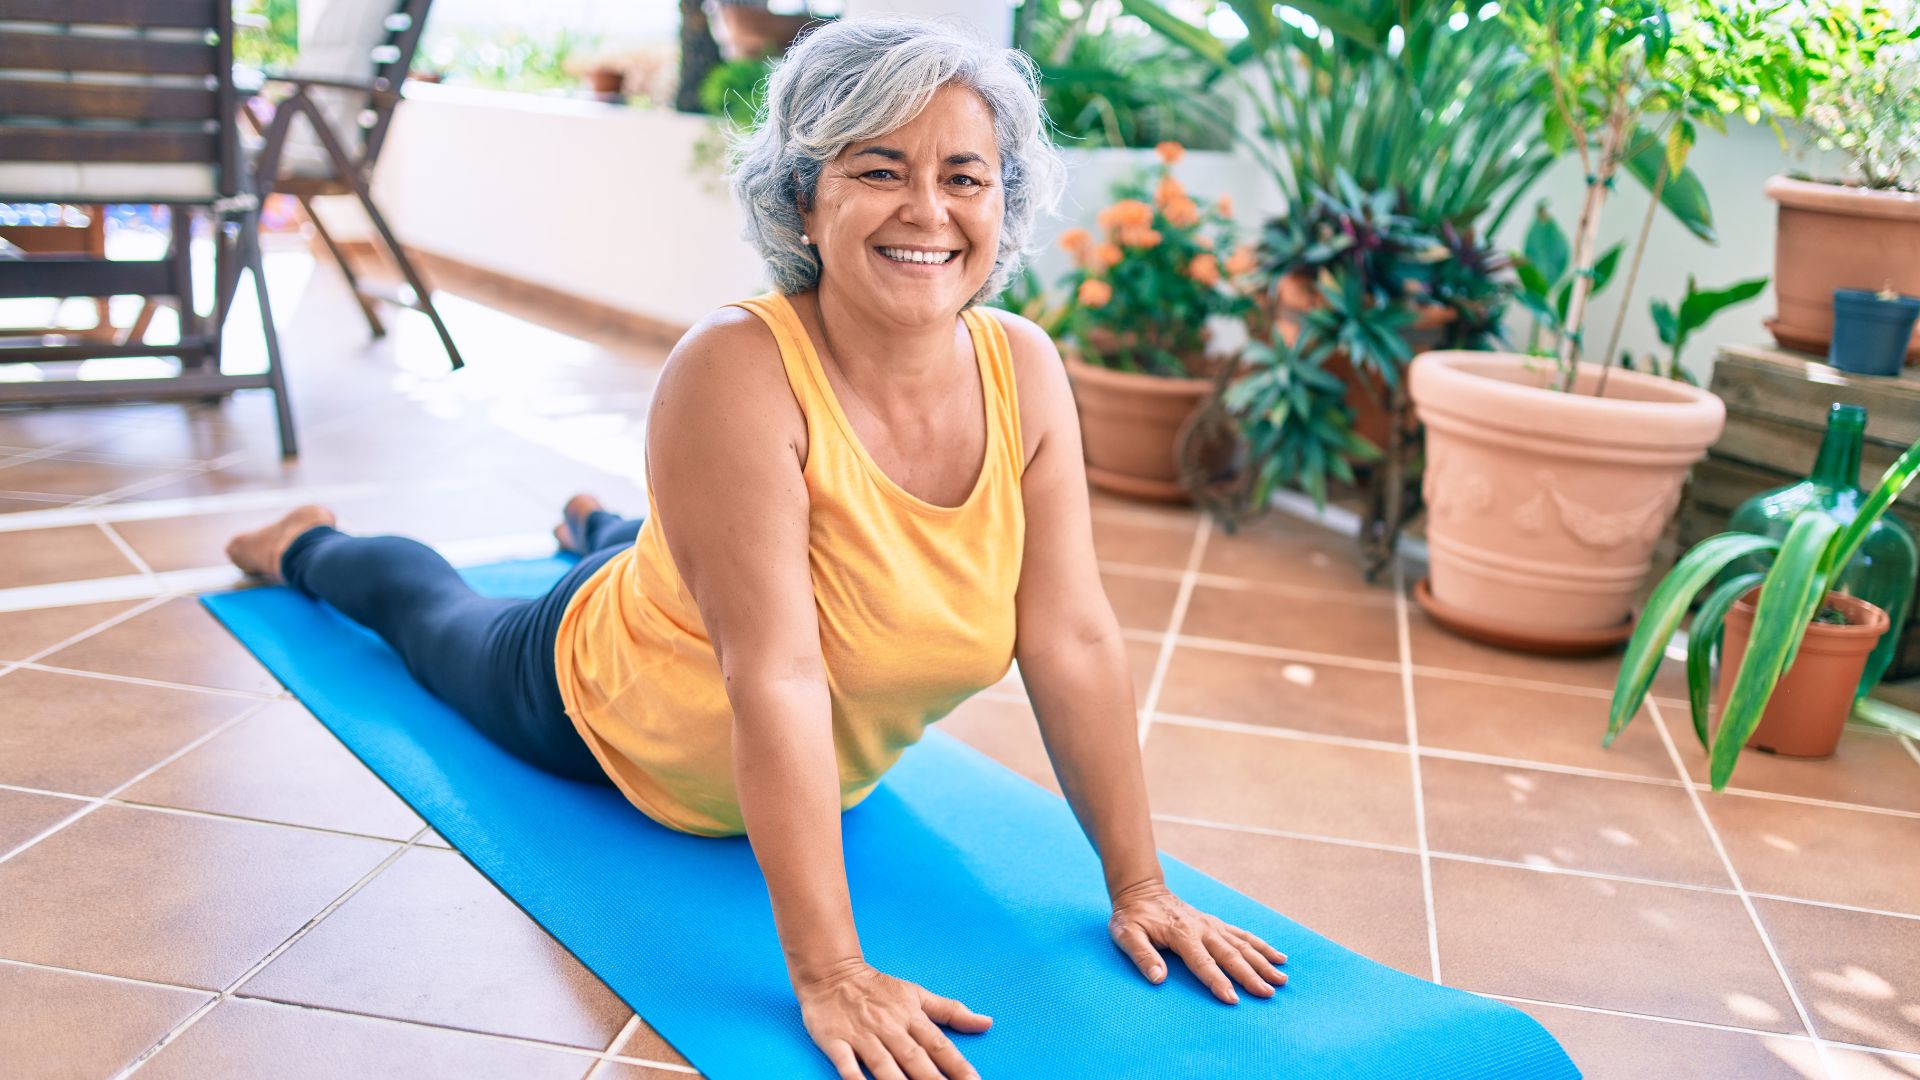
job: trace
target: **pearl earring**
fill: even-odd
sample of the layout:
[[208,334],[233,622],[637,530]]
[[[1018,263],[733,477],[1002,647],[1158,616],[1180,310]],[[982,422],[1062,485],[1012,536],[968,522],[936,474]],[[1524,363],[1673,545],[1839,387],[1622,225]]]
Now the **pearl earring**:
[[803,232],[802,239],[803,244],[810,246],[813,243],[807,233]]

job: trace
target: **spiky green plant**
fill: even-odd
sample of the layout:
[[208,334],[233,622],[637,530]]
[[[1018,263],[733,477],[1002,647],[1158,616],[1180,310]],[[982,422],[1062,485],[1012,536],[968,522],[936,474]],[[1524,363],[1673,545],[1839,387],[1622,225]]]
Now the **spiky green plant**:
[[[1854,518],[1843,526],[1828,515],[1811,510],[1798,516],[1781,539],[1730,532],[1710,537],[1691,549],[1653,592],[1626,649],[1612,699],[1604,745],[1611,745],[1642,706],[1666,649],[1697,593],[1710,586],[1725,568],[1748,556],[1772,554],[1767,569],[1738,575],[1714,587],[1700,605],[1689,633],[1687,659],[1688,697],[1694,732],[1709,756],[1711,785],[1716,792],[1728,784],[1740,751],[1758,725],[1774,689],[1793,662],[1809,625],[1827,594],[1838,588],[1840,578],[1871,528],[1920,472],[1920,444],[1915,444],[1890,466]],[[1762,586],[1747,651],[1737,672],[1722,674],[1733,681],[1716,730],[1709,734],[1708,719],[1712,661],[1729,608],[1756,585]]]

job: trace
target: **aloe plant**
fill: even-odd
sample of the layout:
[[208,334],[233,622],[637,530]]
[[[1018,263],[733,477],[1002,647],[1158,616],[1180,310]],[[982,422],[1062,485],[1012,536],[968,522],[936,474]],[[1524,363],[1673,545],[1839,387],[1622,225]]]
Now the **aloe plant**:
[[[1694,732],[1710,757],[1710,782],[1716,792],[1727,785],[1742,747],[1757,727],[1773,691],[1793,661],[1824,596],[1838,588],[1840,577],[1872,527],[1920,472],[1920,444],[1913,445],[1891,465],[1853,519],[1843,526],[1825,513],[1809,511],[1796,518],[1782,539],[1739,533],[1725,533],[1708,538],[1686,553],[1653,593],[1627,647],[1613,694],[1604,745],[1610,746],[1640,709],[1669,644],[1695,596],[1735,562],[1752,555],[1772,555],[1766,570],[1734,576],[1713,589],[1701,603],[1689,633],[1687,659],[1688,698]],[[1716,730],[1709,736],[1708,717],[1713,652],[1720,642],[1727,610],[1757,584],[1762,586],[1746,655],[1737,672],[1722,675],[1734,679]]]

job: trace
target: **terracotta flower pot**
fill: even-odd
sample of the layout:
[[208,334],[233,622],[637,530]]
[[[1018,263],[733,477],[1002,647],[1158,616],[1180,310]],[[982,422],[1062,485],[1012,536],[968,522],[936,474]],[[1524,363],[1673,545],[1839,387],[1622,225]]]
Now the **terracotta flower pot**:
[[[1834,290],[1841,288],[1876,290],[1889,286],[1901,294],[1920,295],[1920,194],[1881,191],[1849,186],[1802,181],[1776,175],[1765,184],[1764,193],[1779,204],[1774,283],[1779,313],[1766,324],[1782,347],[1827,355],[1832,335]],[[1908,342],[1908,361],[1920,358],[1920,329]]]
[[1594,396],[1601,368],[1583,364],[1571,394],[1549,388],[1556,374],[1550,360],[1491,352],[1435,351],[1417,357],[1410,371],[1410,391],[1426,426],[1427,462],[1423,484],[1428,513],[1431,597],[1465,624],[1477,620],[1498,628],[1505,644],[1524,646],[1529,639],[1563,652],[1567,641],[1627,628],[1632,603],[1650,568],[1653,548],[1676,507],[1689,468],[1719,436],[1726,418],[1722,401],[1701,389],[1673,380],[1613,369],[1604,398]]
[[1213,393],[1214,381],[1209,378],[1178,378],[1117,371],[1085,363],[1070,346],[1061,346],[1079,414],[1088,479],[1096,487],[1122,495],[1171,502],[1189,502],[1188,492],[1181,486],[1175,451],[1176,434]]
[[[1857,598],[1830,592],[1824,602],[1845,614],[1847,625],[1811,623],[1793,663],[1779,681],[1747,746],[1795,757],[1824,757],[1834,753],[1851,709],[1866,660],[1889,625],[1889,615],[1879,607]],[[1748,645],[1760,591],[1757,587],[1731,609],[1726,617],[1717,705],[1723,710]]]
[[622,91],[624,80],[624,72],[619,69],[596,68],[588,72],[586,78],[591,92],[597,96],[606,97],[618,96]]
[[[1392,424],[1385,383],[1377,374],[1356,372],[1345,350],[1335,350],[1322,366],[1346,385],[1345,401],[1354,414],[1354,429],[1376,447],[1387,447]],[[1277,308],[1274,326],[1284,343],[1291,345],[1298,339],[1304,314],[1326,306],[1326,301],[1315,285],[1313,274],[1303,271],[1283,275],[1275,285]],[[1435,347],[1440,341],[1440,331],[1457,318],[1455,311],[1443,305],[1422,305],[1416,312],[1416,320],[1403,334],[1415,353]],[[1408,410],[1407,422],[1410,431],[1418,427],[1413,410]]]

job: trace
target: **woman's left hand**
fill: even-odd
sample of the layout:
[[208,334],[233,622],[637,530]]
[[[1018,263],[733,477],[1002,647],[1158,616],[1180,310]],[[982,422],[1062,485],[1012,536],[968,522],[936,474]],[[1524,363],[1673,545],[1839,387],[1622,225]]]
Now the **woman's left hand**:
[[1286,962],[1286,956],[1251,933],[1191,907],[1157,880],[1129,887],[1114,898],[1109,930],[1114,940],[1151,982],[1162,983],[1167,971],[1157,948],[1168,948],[1184,960],[1197,978],[1225,1003],[1237,1003],[1234,981],[1256,996],[1269,997],[1288,977],[1275,966]]

